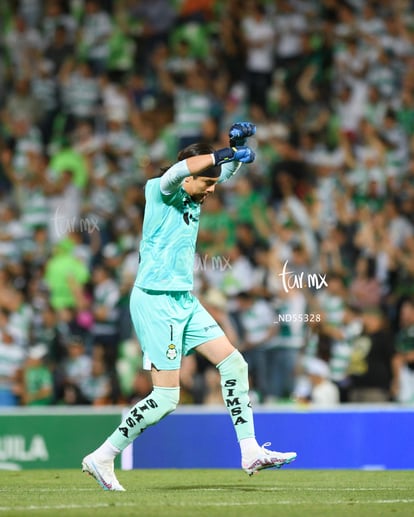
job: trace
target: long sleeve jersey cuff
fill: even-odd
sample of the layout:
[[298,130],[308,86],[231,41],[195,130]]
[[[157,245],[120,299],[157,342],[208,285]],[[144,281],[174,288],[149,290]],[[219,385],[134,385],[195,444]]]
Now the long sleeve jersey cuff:
[[160,189],[162,194],[166,195],[170,195],[176,192],[180,187],[182,183],[185,178],[191,175],[187,165],[186,160],[181,160],[183,161],[178,162],[171,167],[165,172],[161,178],[160,183]]
[[221,183],[226,181],[232,177],[240,168],[242,164],[243,163],[236,161],[232,161],[234,162],[229,162],[222,165],[221,168],[221,173],[219,178],[218,183]]

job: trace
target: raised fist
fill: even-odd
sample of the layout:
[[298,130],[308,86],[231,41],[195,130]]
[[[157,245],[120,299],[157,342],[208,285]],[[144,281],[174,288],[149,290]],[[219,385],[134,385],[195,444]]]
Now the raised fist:
[[231,147],[237,147],[244,146],[248,137],[253,136],[256,132],[256,127],[253,123],[247,122],[240,122],[232,125],[229,131],[229,141]]

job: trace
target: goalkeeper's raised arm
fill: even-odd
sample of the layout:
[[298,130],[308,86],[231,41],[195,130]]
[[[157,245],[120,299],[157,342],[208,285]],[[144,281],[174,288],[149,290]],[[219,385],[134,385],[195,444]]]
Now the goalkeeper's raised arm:
[[165,194],[170,194],[177,191],[181,186],[184,179],[190,176],[200,176],[205,177],[218,178],[218,182],[223,182],[230,178],[240,167],[244,163],[252,163],[255,159],[255,154],[253,150],[247,146],[229,147],[215,150],[207,144],[200,143],[190,145],[180,152],[178,156],[178,162],[166,170],[161,179],[161,191]]

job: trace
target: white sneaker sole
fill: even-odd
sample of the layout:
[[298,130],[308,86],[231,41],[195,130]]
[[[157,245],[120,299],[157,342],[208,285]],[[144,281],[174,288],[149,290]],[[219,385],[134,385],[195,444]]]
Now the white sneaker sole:
[[257,473],[258,473],[262,470],[273,468],[280,469],[284,465],[288,464],[292,462],[296,459],[297,455],[292,456],[278,462],[274,462],[264,463],[260,460],[258,460],[248,467],[242,469],[250,476]]

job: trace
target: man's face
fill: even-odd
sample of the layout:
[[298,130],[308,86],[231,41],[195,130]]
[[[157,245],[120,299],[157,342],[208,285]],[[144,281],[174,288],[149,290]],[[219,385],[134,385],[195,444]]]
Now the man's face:
[[218,178],[212,178],[200,176],[189,176],[185,181],[183,186],[186,191],[196,203],[203,203],[207,196],[214,193]]

